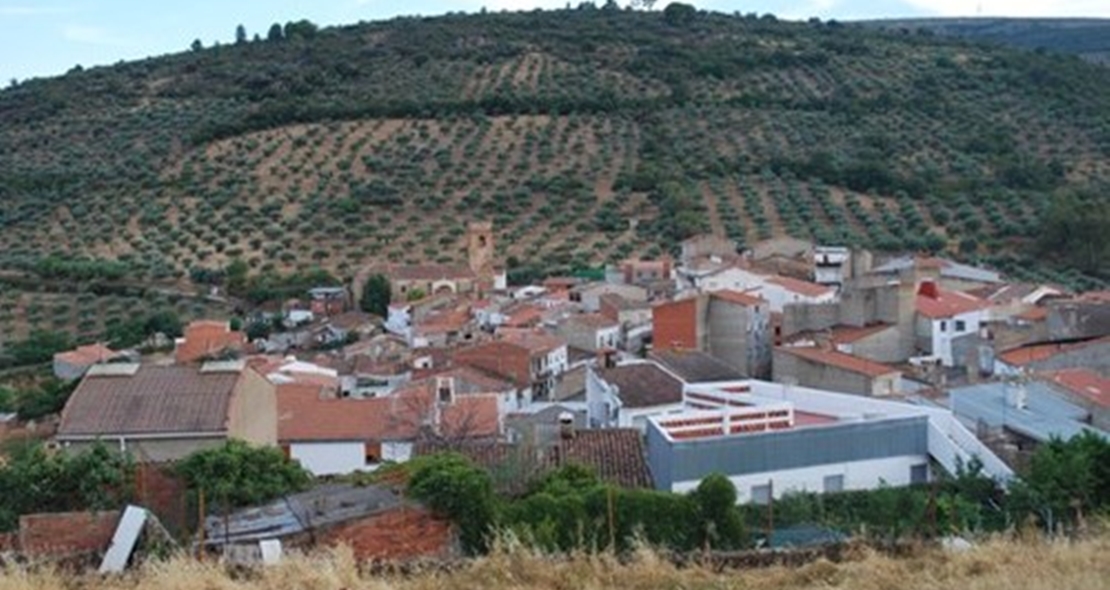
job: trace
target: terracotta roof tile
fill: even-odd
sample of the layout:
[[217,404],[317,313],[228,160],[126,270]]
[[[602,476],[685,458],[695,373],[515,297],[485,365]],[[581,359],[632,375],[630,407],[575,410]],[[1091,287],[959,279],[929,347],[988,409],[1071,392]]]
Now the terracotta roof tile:
[[242,332],[230,330],[230,326],[228,322],[206,320],[192,322],[185,327],[182,340],[178,343],[175,353],[175,358],[178,363],[192,363],[203,359],[207,356],[229,349],[242,350],[246,344],[246,336]]
[[949,318],[974,311],[990,308],[990,303],[967,293],[936,288],[936,297],[920,293],[916,297],[916,311],[926,317],[933,319]]
[[90,345],[77,347],[76,349],[70,351],[58,353],[54,355],[54,360],[68,363],[76,365],[91,365],[109,360],[119,353],[102,344],[97,343]]
[[1045,373],[1045,377],[1052,383],[1063,388],[1104,408],[1110,408],[1110,379],[1105,378],[1091,370],[1079,368],[1075,368]]
[[132,375],[88,375],[81,381],[64,408],[58,433],[60,437],[87,435],[189,433],[211,433],[226,432],[230,399],[243,371],[202,372],[200,368],[175,366],[164,367],[143,365]]
[[892,324],[881,323],[868,326],[859,327],[851,326],[837,326],[832,329],[832,341],[836,343],[848,344],[862,340],[868,337],[895,328]]
[[498,330],[497,335],[503,341],[518,345],[528,350],[533,354],[545,354],[566,345],[566,341],[556,336],[537,332],[530,330]]
[[714,298],[744,306],[753,306],[766,304],[768,302],[761,297],[738,291],[728,289],[711,292],[710,296]]
[[835,292],[835,289],[831,287],[784,276],[774,276],[767,279],[765,282],[777,285],[789,291],[808,297],[820,297]]
[[1094,339],[1087,339],[1079,341],[1066,341],[1039,343],[1017,347],[1000,353],[997,357],[1001,361],[1013,366],[1022,366],[1048,359],[1059,354],[1076,350],[1093,345],[1110,343],[1110,336]]
[[824,350],[814,347],[778,347],[777,350],[820,364],[828,365],[874,378],[900,372],[896,368],[862,358],[832,350]]

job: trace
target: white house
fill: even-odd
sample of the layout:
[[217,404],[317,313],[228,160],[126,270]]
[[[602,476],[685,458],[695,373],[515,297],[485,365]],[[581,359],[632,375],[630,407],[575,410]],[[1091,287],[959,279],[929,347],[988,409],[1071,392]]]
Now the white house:
[[786,304],[797,303],[807,303],[812,304],[833,302],[837,301],[837,290],[833,287],[778,275],[765,274],[734,266],[729,266],[695,280],[695,288],[704,292],[727,290],[742,292],[765,299],[768,303],[772,312],[782,312]]
[[915,333],[919,341],[927,345],[930,354],[940,359],[945,367],[964,366],[964,361],[956,346],[960,340],[967,341],[978,335],[983,324],[989,319],[990,303],[968,293],[957,291],[942,290],[933,281],[925,281],[920,284],[916,300],[917,317]]

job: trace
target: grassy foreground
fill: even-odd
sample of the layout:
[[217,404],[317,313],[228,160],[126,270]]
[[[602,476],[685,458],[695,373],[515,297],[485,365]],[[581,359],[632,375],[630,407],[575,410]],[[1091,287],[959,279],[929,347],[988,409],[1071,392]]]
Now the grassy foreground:
[[646,550],[624,564],[611,557],[579,557],[555,561],[517,550],[501,551],[449,573],[430,572],[401,577],[362,575],[349,552],[341,550],[288,559],[280,565],[253,573],[231,576],[221,565],[181,559],[149,564],[123,578],[69,577],[58,572],[11,569],[0,575],[0,590],[50,590],[58,588],[81,588],[87,590],[127,590],[145,588],[172,590],[398,589],[407,590],[476,588],[486,590],[531,589],[596,589],[715,588],[776,589],[841,587],[855,589],[1050,589],[1054,590],[1110,588],[1110,535],[1077,542],[1040,542],[994,541],[964,553],[952,553],[930,548],[911,558],[891,558],[863,550],[854,558],[841,563],[819,561],[795,568],[776,567],[743,571],[716,572],[698,567],[679,569]]

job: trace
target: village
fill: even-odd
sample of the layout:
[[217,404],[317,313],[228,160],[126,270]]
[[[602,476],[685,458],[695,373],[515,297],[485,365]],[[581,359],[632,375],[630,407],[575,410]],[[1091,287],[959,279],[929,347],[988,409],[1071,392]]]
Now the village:
[[[689,492],[710,474],[723,474],[735,486],[737,503],[762,505],[796,492],[829,493],[923,484],[975,462],[986,476],[1004,485],[1040,444],[1085,433],[1110,437],[1110,293],[1072,293],[1058,286],[1011,282],[997,272],[938,258],[911,255],[880,260],[868,252],[781,237],[740,251],[729,240],[709,235],[688,239],[676,258],[625,261],[607,268],[604,277],[555,276],[533,285],[509,286],[489,222],[469,225],[466,266],[390,265],[367,268],[350,286],[313,288],[300,300],[250,311],[249,320],[275,326],[265,337],[250,338],[227,321],[193,321],[167,352],[144,355],[93,344],[54,355],[54,375],[77,383],[46,443],[54,452],[76,454],[101,444],[131,456],[141,469],[144,508],[165,522],[184,521],[181,488],[159,468],[230,440],[279,449],[320,481],[322,485],[270,505],[210,518],[203,524],[200,543],[260,559],[308,534],[350,543],[365,560],[450,553],[451,529],[444,521],[380,486],[351,487],[342,478],[444,451],[458,452],[495,475],[497,485],[511,489],[566,465],[584,465],[605,482],[624,488]],[[117,545],[124,531],[119,510],[103,515],[23,515],[19,531],[0,537],[0,548],[31,553],[70,552]],[[371,283],[389,286],[386,313],[378,315],[357,308]],[[0,433],[27,427],[0,415]]]

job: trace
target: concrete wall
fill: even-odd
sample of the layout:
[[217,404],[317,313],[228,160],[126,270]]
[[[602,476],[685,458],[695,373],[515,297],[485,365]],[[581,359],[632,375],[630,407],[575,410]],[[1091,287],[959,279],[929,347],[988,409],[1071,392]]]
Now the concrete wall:
[[[728,477],[737,489],[737,501],[741,504],[752,501],[753,488],[771,483],[774,498],[778,499],[789,493],[798,492],[825,493],[826,477],[840,477],[843,485],[840,491],[865,490],[876,489],[883,485],[898,487],[909,485],[913,468],[928,465],[929,459],[927,455],[909,455],[889,458],[833,463],[810,467]],[[700,481],[680,481],[671,486],[671,492],[687,493],[695,489]]]
[[240,439],[257,446],[273,446],[277,444],[277,409],[276,386],[252,368],[246,368],[242,373],[232,396],[229,411],[229,437]]
[[890,328],[873,334],[844,346],[841,350],[856,356],[882,363],[899,363],[905,361],[909,356],[903,356],[902,345],[903,335],[896,325]]
[[706,351],[749,377],[765,378],[770,374],[771,366],[770,315],[767,306],[745,306],[710,297],[706,322],[708,344]]
[[1089,302],[1061,301],[1050,304],[1047,320],[1048,338],[1053,339],[1063,339],[1102,336],[1110,333],[1110,304],[1104,304]]
[[317,442],[291,443],[289,449],[290,457],[298,462],[315,476],[346,474],[359,470],[365,470],[369,467],[365,460],[365,443],[360,441],[337,441],[333,442]]
[[53,374],[59,379],[69,381],[80,379],[88,369],[88,365],[71,363],[56,358],[53,362]]
[[1086,368],[1098,372],[1104,377],[1110,377],[1110,342],[1100,342],[1091,344],[1078,349],[1056,354],[1051,358],[1026,365],[1030,369],[1036,371],[1046,371],[1073,368]]
[[[877,380],[856,372],[850,371],[826,364],[817,363],[777,348],[773,351],[773,381],[784,382],[788,379],[794,379],[793,383],[801,386],[824,390],[870,396],[881,390],[886,384],[890,383],[890,379],[876,383]],[[893,385],[894,389],[883,394],[887,395],[897,391],[896,378]]]

